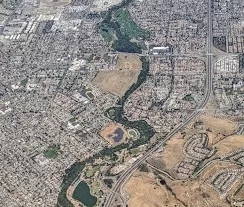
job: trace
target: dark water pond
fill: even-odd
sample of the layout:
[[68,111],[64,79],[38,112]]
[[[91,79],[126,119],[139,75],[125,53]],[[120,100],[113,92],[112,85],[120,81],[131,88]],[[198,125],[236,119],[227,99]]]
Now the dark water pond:
[[95,196],[91,195],[90,190],[90,189],[87,183],[83,181],[81,181],[77,186],[74,191],[73,196],[73,198],[77,200],[87,207],[91,207],[95,206],[95,205],[97,202],[97,198]]
[[116,129],[115,133],[114,131],[115,136],[113,138],[115,143],[116,142],[120,142],[122,140],[124,133],[124,132],[121,128],[117,128],[119,129]]
[[161,185],[165,185],[166,184],[165,180],[161,179],[160,182]]

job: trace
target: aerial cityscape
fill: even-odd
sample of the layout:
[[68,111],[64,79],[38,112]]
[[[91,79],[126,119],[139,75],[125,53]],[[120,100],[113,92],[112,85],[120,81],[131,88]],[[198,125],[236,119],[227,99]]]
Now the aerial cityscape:
[[0,177],[0,207],[244,207],[244,0],[32,0],[0,0]]

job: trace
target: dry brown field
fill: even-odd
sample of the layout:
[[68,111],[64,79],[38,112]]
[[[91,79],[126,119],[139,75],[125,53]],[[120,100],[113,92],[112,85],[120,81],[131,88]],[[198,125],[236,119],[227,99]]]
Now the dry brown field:
[[157,181],[147,173],[137,172],[135,172],[125,185],[124,187],[125,193],[129,195],[128,207],[175,207],[175,206],[179,207],[183,207],[183,205],[168,191],[167,191],[165,187],[157,183]]
[[183,139],[181,134],[179,133],[173,137],[168,141],[164,151],[163,160],[163,161],[165,164],[165,168],[168,169],[174,168],[184,157],[184,155],[182,152],[182,147],[184,144],[186,140]]
[[142,64],[139,58],[140,57],[136,55],[124,54],[119,54],[118,57],[117,64],[116,66],[117,70],[103,70],[99,71],[97,75],[95,77],[92,82],[95,86],[99,87],[102,91],[109,93],[110,93],[119,97],[122,97],[131,86],[132,84],[136,83],[138,76],[139,75],[142,68]]
[[217,155],[220,157],[224,155],[226,155],[237,150],[237,149],[242,148],[244,147],[244,135],[231,135],[233,136],[229,136],[219,142],[215,145],[213,146],[217,148]]
[[142,68],[142,64],[139,57],[140,56],[128,54],[119,54],[118,56],[117,65],[117,69],[120,70],[141,70]]
[[240,167],[232,163],[224,162],[214,162],[201,172],[201,174],[195,179],[184,182],[180,181],[173,181],[161,175],[162,179],[164,179],[168,187],[166,189],[165,185],[161,185],[155,177],[150,176],[150,174],[141,172],[135,172],[125,185],[124,190],[129,198],[128,203],[128,207],[176,207],[184,206],[191,207],[232,207],[227,201],[227,199],[233,203],[233,201],[237,201],[243,199],[244,189],[242,188],[236,193],[239,188],[242,187],[243,179],[239,181],[232,186],[225,199],[220,197],[219,195],[211,185],[211,179],[214,174],[224,169],[234,169]]
[[[230,204],[227,203],[225,199],[220,198],[219,194],[216,192],[210,184],[210,181],[213,175],[217,172],[221,171],[222,169],[237,168],[238,166],[234,164],[225,162],[215,162],[211,164],[200,174],[200,176],[194,180],[189,181],[185,182],[177,181],[172,181],[166,178],[165,177],[166,182],[172,189],[176,194],[178,199],[185,203],[187,207],[213,207],[211,206],[218,207],[230,207]],[[232,188],[227,196],[231,196],[236,189],[237,185]]]
[[215,134],[221,134],[227,136],[225,135],[230,135],[234,133],[238,126],[236,123],[230,120],[222,118],[217,118],[209,116],[202,116],[200,119],[204,124],[205,125]]
[[92,83],[93,84],[98,87],[103,91],[107,93],[110,93],[116,96],[121,97],[123,96],[133,83],[136,83],[138,75],[139,75],[140,71],[138,70],[107,70],[105,71],[99,71],[99,72],[93,80]]

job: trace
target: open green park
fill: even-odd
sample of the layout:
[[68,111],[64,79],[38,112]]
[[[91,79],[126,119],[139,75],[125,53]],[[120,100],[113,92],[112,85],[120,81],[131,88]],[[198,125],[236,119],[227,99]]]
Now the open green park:
[[133,38],[137,40],[140,39],[147,39],[150,37],[150,33],[144,29],[143,29],[136,24],[133,20],[129,12],[126,8],[121,8],[116,11],[114,16],[116,20],[120,26],[120,31],[121,29],[122,34],[127,36],[131,39],[133,39]]
[[49,159],[55,158],[59,155],[61,151],[60,152],[60,147],[55,145],[51,146],[49,146],[43,153],[44,157],[48,158]]
[[127,6],[131,0],[126,0],[121,4],[113,7],[109,9],[104,20],[100,23],[99,27],[99,31],[102,36],[106,42],[110,45],[113,50],[121,52],[136,53],[141,53],[145,46],[144,41],[150,38],[150,32],[142,28],[135,23],[132,17],[127,8]]

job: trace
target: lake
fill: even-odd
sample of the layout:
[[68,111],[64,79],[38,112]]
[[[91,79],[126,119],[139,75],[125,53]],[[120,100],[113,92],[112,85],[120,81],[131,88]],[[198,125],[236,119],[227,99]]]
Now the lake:
[[74,199],[77,200],[87,207],[91,207],[95,206],[95,205],[97,202],[97,198],[95,196],[91,195],[90,190],[90,189],[87,183],[83,181],[81,181],[77,186],[74,191],[73,196]]

